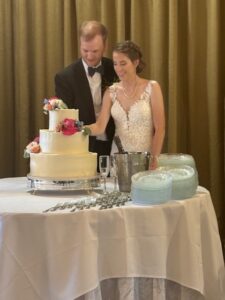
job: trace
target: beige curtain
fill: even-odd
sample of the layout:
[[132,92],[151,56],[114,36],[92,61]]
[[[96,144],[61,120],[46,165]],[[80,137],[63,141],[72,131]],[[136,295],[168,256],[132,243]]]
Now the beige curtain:
[[125,39],[131,39],[140,45],[147,65],[143,76],[159,81],[163,91],[167,117],[167,134],[164,148],[165,152],[182,152],[194,155],[199,173],[200,184],[209,189],[212,195],[221,230],[223,235],[225,209],[224,198],[224,167],[225,163],[224,140],[225,89],[224,85],[225,71],[225,5],[224,0],[81,0],[0,0],[0,99],[1,103],[0,118],[1,145],[0,154],[0,177],[25,176],[28,171],[28,161],[22,158],[24,147],[38,132],[39,128],[45,128],[47,123],[46,117],[42,112],[42,99],[54,95],[54,74],[79,56],[77,29],[82,20],[95,19],[102,21],[109,28],[109,41],[106,55],[111,56],[112,44]]

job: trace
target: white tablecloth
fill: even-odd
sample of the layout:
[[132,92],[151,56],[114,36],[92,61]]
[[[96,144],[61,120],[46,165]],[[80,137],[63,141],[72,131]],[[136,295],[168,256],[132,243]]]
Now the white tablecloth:
[[175,283],[198,292],[208,300],[225,300],[225,277],[223,256],[216,218],[209,192],[203,188],[199,188],[197,193],[193,198],[182,201],[171,201],[162,205],[141,207],[132,205],[104,210],[90,209],[72,213],[65,211],[43,214],[43,210],[60,202],[73,201],[79,197],[85,197],[72,192],[63,193],[57,192],[30,194],[27,190],[27,183],[26,178],[7,178],[0,180],[0,300],[34,300],[38,299],[55,300],[70,300],[92,291],[97,292],[100,286],[106,279],[121,278],[125,280],[129,278],[165,279],[169,282]]

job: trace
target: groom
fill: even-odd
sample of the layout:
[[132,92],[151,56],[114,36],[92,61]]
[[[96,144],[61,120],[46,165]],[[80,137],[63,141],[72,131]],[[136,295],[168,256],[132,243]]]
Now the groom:
[[[81,24],[79,33],[80,41],[80,58],[60,72],[55,75],[55,88],[56,96],[64,101],[71,108],[79,109],[79,120],[84,122],[85,125],[95,123],[101,109],[103,93],[107,86],[111,85],[117,76],[114,70],[112,60],[103,56],[106,47],[107,35],[107,30],[104,25],[97,21],[86,21]],[[89,137],[89,151],[93,152],[97,152],[98,155],[110,155],[112,141],[114,134],[114,124],[112,118],[111,118],[106,129],[105,134],[95,137],[93,136]]]

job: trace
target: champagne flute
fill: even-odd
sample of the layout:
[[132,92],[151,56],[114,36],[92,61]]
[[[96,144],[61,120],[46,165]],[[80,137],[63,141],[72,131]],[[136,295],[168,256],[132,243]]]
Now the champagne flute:
[[106,191],[106,179],[109,173],[110,169],[110,160],[108,155],[100,155],[99,158],[99,169],[102,179],[103,177],[104,187],[103,192],[105,195]]
[[116,156],[112,155],[110,157],[110,175],[113,179],[113,191],[116,192],[117,190],[117,168],[116,164],[115,157]]

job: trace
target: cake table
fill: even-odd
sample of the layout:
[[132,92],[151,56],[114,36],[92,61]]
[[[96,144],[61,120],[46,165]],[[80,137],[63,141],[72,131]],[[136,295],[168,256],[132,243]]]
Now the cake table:
[[88,299],[94,300],[109,299],[129,300],[134,299],[173,299],[185,300],[190,299],[221,300],[225,299],[224,263],[217,221],[209,191],[199,186],[196,196],[182,201],[170,201],[161,205],[147,206],[141,206],[133,205],[130,201],[124,206],[101,210],[97,208],[85,209],[73,212],[69,210],[58,210],[54,212],[44,213],[42,212],[57,204],[72,201],[79,201],[87,196],[87,192],[69,191],[65,192],[53,191],[39,192],[34,195],[28,191],[27,178],[6,178],[0,180],[0,299],[9,300],[38,300],[43,299],[54,300],[77,299],[81,300]]

